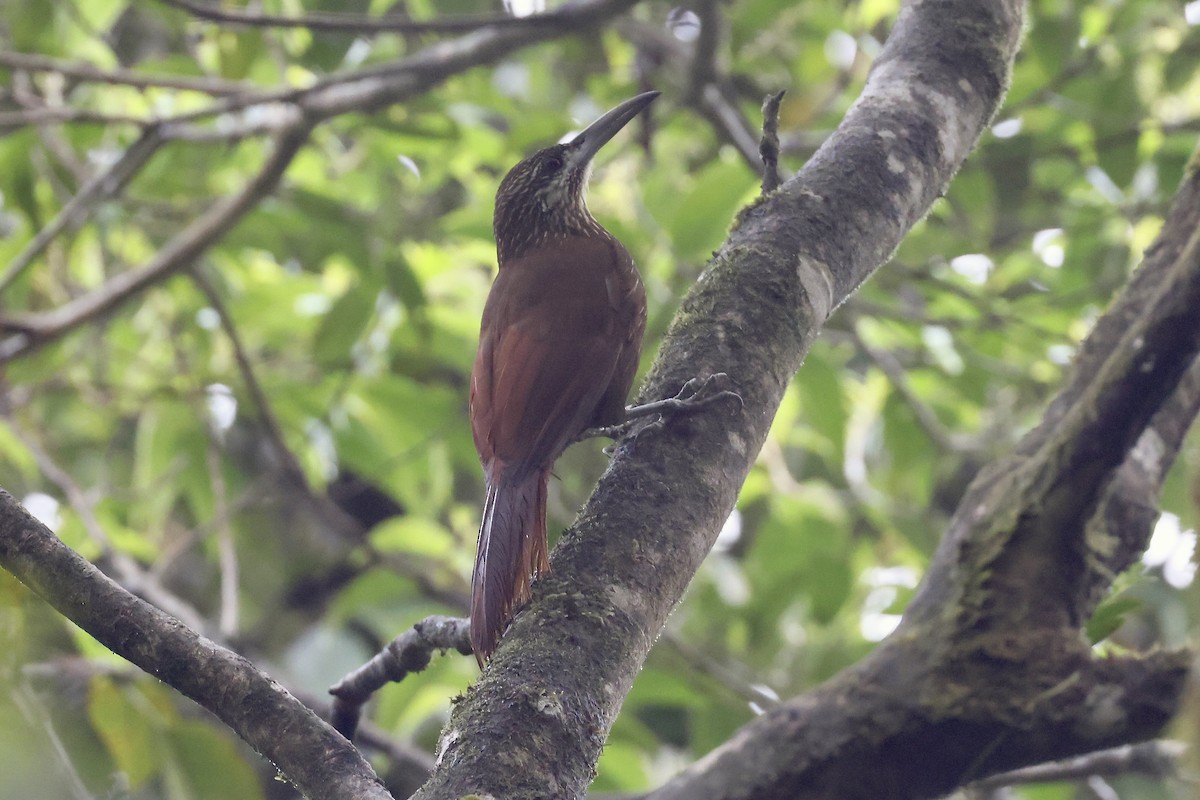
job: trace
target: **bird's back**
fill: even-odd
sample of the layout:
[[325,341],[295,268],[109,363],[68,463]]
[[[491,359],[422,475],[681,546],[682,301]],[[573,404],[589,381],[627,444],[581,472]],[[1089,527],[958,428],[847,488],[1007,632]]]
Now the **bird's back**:
[[577,435],[597,422],[600,402],[617,395],[621,409],[635,371],[645,317],[644,289],[627,252],[612,236],[572,237],[547,242],[502,265],[484,311],[480,344],[472,380],[472,428],[482,460],[497,462],[512,470],[547,468]]

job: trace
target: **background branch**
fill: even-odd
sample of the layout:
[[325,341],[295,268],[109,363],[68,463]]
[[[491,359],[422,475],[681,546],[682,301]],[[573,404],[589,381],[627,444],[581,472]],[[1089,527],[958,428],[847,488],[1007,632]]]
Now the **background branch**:
[[473,31],[483,28],[517,27],[564,26],[571,17],[570,11],[560,11],[519,17],[495,14],[463,15],[425,20],[416,20],[398,16],[371,17],[335,12],[309,12],[302,15],[288,16],[243,9],[233,9],[200,0],[159,0],[164,4],[184,11],[199,18],[218,23],[260,27],[302,28],[313,31],[332,31],[369,34],[389,32],[418,33],[451,33]]
[[34,53],[0,52],[0,67],[35,72],[54,73],[86,81],[125,86],[144,89],[155,88],[193,91],[216,97],[245,94],[253,89],[252,85],[209,77],[192,77],[172,75],[152,75],[119,67],[105,68],[82,61],[58,59]]
[[[282,90],[247,98],[224,98],[204,109],[203,115],[226,112],[240,103],[288,100],[286,122],[281,122],[274,152],[255,177],[237,194],[219,202],[181,232],[144,266],[119,275],[95,290],[53,310],[33,314],[11,315],[0,320],[0,328],[20,331],[0,340],[0,365],[27,354],[112,310],[139,292],[187,266],[229,230],[275,186],[316,123],[350,112],[369,112],[421,92],[453,75],[554,35],[555,29],[537,27],[526,30],[488,30],[435,46],[393,63],[319,81],[305,90]],[[637,0],[593,0],[572,5],[555,16],[565,24],[592,25],[632,7]],[[182,114],[171,119],[172,127],[194,119],[195,114]],[[59,228],[43,237],[48,241],[69,221],[65,208]],[[77,211],[88,207],[87,195],[76,204]],[[19,273],[26,265],[6,271]]]

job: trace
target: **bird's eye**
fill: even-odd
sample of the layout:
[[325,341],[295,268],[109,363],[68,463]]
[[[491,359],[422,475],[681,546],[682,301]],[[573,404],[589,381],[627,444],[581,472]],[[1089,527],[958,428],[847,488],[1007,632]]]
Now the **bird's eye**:
[[549,172],[556,171],[562,168],[563,162],[561,158],[557,156],[550,156],[545,162],[545,170]]

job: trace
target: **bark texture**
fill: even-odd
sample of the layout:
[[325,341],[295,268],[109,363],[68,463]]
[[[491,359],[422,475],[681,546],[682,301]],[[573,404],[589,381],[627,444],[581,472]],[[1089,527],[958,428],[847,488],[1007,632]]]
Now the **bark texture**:
[[862,95],[837,131],[797,175],[741,214],[727,240],[683,304],[642,392],[643,401],[671,396],[689,379],[724,371],[744,403],[715,404],[702,413],[673,418],[662,431],[647,433],[621,446],[589,502],[553,553],[551,572],[537,584],[532,602],[515,620],[482,678],[456,707],[440,743],[436,773],[417,798],[455,798],[473,794],[511,799],[580,797],[590,781],[605,737],[648,652],[733,507],[739,490],[763,442],[787,385],[829,313],[886,260],[912,225],[924,215],[968,154],[1001,101],[1022,25],[1019,2],[939,2],[912,3],[902,11]]

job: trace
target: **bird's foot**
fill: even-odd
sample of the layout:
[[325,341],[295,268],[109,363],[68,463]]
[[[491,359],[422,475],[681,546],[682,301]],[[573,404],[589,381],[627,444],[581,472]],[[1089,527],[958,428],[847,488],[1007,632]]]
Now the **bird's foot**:
[[723,399],[730,398],[736,399],[740,406],[745,404],[738,393],[726,387],[730,384],[730,378],[725,372],[711,374],[703,378],[693,378],[687,381],[674,397],[625,408],[627,421],[654,415],[658,415],[661,419],[664,415],[683,412],[692,412]]
[[[704,378],[695,378],[688,380],[674,397],[628,407],[625,411],[626,419],[619,424],[592,428],[584,431],[575,441],[602,436],[616,441],[625,438],[632,439],[662,428],[667,418],[675,414],[692,412],[723,399],[732,398],[743,404],[741,396],[735,391],[725,388],[731,382],[727,373],[715,373]],[[611,456],[612,444],[603,451]]]

